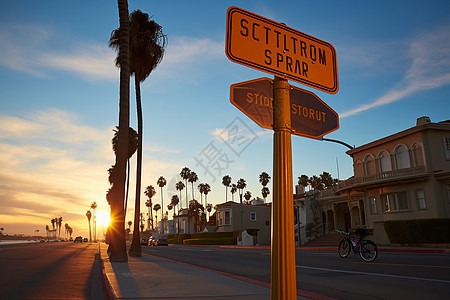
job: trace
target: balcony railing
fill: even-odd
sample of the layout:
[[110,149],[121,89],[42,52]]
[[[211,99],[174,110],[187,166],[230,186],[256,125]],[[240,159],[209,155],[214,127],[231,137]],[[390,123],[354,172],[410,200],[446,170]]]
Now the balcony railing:
[[374,183],[379,181],[394,180],[406,177],[410,177],[416,175],[424,174],[426,170],[425,166],[419,166],[417,167],[407,168],[395,170],[388,171],[367,176],[357,177],[351,178],[347,180],[343,181],[338,184],[338,188],[339,190],[347,188],[356,185]]

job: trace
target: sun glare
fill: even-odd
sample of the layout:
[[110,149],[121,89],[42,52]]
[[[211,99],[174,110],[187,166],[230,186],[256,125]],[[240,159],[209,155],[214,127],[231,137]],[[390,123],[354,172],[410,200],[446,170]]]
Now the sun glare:
[[110,219],[110,214],[107,212],[101,211],[97,211],[97,225],[100,226],[104,226],[106,228],[108,227]]

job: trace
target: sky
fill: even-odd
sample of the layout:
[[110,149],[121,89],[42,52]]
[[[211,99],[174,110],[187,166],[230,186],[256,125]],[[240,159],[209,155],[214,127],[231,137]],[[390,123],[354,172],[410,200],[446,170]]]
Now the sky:
[[[243,177],[252,195],[261,197],[260,172],[267,172],[272,177],[273,131],[260,127],[230,103],[230,85],[241,82],[271,75],[230,61],[225,54],[226,15],[228,7],[235,6],[265,17],[332,44],[337,52],[339,92],[330,94],[290,81],[293,85],[313,92],[340,115],[340,128],[324,137],[343,141],[353,146],[359,146],[414,126],[417,118],[428,115],[433,123],[450,119],[450,1],[348,1],[344,3],[336,1],[137,1],[129,0],[129,12],[139,9],[148,14],[161,26],[168,39],[165,55],[161,63],[141,85],[144,122],[142,189],[151,184],[158,190],[152,203],[161,203],[161,192],[155,181],[163,175],[168,183],[162,194],[165,207],[176,192],[175,185],[181,178],[179,174],[184,166],[196,172],[199,178],[194,187],[197,200],[199,195],[196,185],[207,182],[212,187],[207,201],[214,204],[225,202],[225,187],[221,184],[223,175],[231,175],[233,184]],[[73,236],[88,236],[87,212],[92,202],[97,202],[97,232],[99,237],[107,224],[109,209],[105,196],[108,186],[107,171],[114,163],[111,141],[114,126],[118,123],[119,72],[114,63],[115,51],[107,46],[111,31],[119,27],[117,1],[40,1],[24,0],[4,2],[0,13],[0,224],[4,234],[34,234],[37,229],[43,235],[52,218],[60,217],[74,229]],[[328,172],[335,178],[346,179],[353,175],[352,161],[343,145],[292,135],[293,183],[302,174],[310,176]],[[134,208],[135,157],[131,161],[130,196],[126,220],[133,220]],[[133,79],[130,89],[130,125],[136,129],[136,110]],[[144,194],[141,201],[141,211],[147,213]],[[185,189],[180,200],[185,204]],[[189,185],[189,198],[193,188]]]

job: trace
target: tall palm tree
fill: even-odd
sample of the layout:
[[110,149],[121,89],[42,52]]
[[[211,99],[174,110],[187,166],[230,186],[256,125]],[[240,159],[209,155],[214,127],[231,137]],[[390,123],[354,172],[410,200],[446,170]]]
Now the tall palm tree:
[[187,184],[191,171],[188,167],[185,167],[181,170],[180,175],[181,176],[183,180],[184,178],[186,185],[185,183],[186,189],[186,205],[187,209],[189,207],[188,202],[188,197]]
[[[124,209],[125,217],[126,215],[127,209],[128,195],[129,189],[130,167],[130,159],[137,150],[138,146],[138,135],[136,131],[131,127],[129,127],[128,142],[128,151],[127,162],[126,183],[125,202]],[[114,135],[112,139],[112,144],[113,152],[117,155],[118,148],[119,128],[116,126],[114,130]],[[112,176],[111,176],[114,171],[114,165],[107,171],[110,173],[109,180],[110,184],[113,184]]]
[[[145,195],[149,198],[146,202],[145,204],[148,208],[149,212],[149,224],[151,219],[151,224],[152,230],[154,229],[153,225],[153,221],[152,204],[152,198],[156,193],[155,189],[152,185],[148,185],[150,186],[147,186],[144,192]],[[149,227],[151,226],[147,226]]]
[[203,193],[205,196],[205,206],[206,208],[208,204],[207,201],[207,196],[208,194],[211,190],[211,188],[209,184],[207,183],[205,183],[203,187]]
[[91,224],[90,219],[91,221],[92,214],[90,210],[89,209],[86,213],[86,216],[88,220],[89,228],[89,239],[90,243],[92,241],[91,228]]
[[[135,75],[136,105],[137,109],[138,131],[138,147],[137,158],[136,181],[135,215],[139,216],[142,164],[142,147],[143,125],[140,85],[150,74],[157,66],[161,61],[164,55],[167,38],[163,33],[161,26],[154,21],[149,19],[149,15],[139,10],[131,12],[130,19],[130,69],[131,75]],[[140,246],[140,242],[134,238],[130,249],[130,255],[137,256],[141,256]],[[112,43],[119,43],[119,34],[111,37]]]
[[111,235],[110,249],[110,261],[115,262],[126,262],[128,259],[126,252],[125,231],[125,223],[124,204],[127,154],[128,150],[129,106],[130,61],[129,28],[129,21],[128,4],[127,0],[118,0],[118,5],[120,30],[119,34],[119,43],[111,46],[119,51],[116,60],[116,65],[120,67],[120,89],[119,112],[119,139],[115,165],[117,175],[112,190],[112,201],[110,201],[111,211],[109,231]]
[[[166,179],[162,176],[160,176],[157,181],[157,185],[161,188],[161,207],[164,208],[163,197],[163,188],[167,183]],[[161,214],[162,228],[162,232],[164,235],[164,225],[163,210],[165,209],[161,209]]]
[[201,183],[198,185],[198,189],[201,195],[200,203],[203,204],[203,197],[204,185],[205,184]]
[[326,172],[323,172],[323,173],[319,175],[321,181],[323,185],[327,188],[329,188],[333,186],[334,185],[334,181],[330,173]]
[[60,217],[57,219],[58,230],[59,230],[58,236],[60,239],[60,233],[63,219],[64,218]]
[[195,199],[194,184],[198,179],[198,178],[197,174],[193,171],[191,171],[189,177],[188,181],[192,184],[192,200],[194,200]]
[[222,179],[222,184],[225,186],[226,190],[226,203],[227,201],[227,191],[228,187],[230,187],[232,179],[231,178],[229,175],[225,175]]
[[153,206],[153,210],[155,210],[156,226],[158,226],[157,217],[157,211],[161,209],[161,205],[160,204],[156,204]]
[[238,180],[236,185],[239,192],[239,195],[241,204],[242,204],[243,190],[247,185],[245,180],[241,178]]
[[93,211],[93,224],[94,228],[93,231],[94,241],[96,241],[96,213],[97,203],[95,202],[93,202],[90,207]]
[[237,191],[237,185],[233,183],[232,185],[231,183],[231,187],[230,191],[232,195],[232,200],[234,203],[234,195]]
[[[173,195],[171,201],[171,205],[172,203],[173,207],[178,207],[176,206],[180,203],[180,199],[177,195]],[[178,223],[177,230],[179,229],[179,223]],[[177,218],[177,223],[178,221],[179,222],[179,218]],[[178,208],[178,215],[179,213],[179,206]],[[174,217],[175,215],[175,208],[174,210]],[[181,195],[181,189],[180,191],[180,197]],[[175,224],[173,224],[173,225],[175,229]],[[184,183],[180,182],[178,182],[182,184]]]
[[237,182],[236,186],[239,191],[240,203],[240,233],[244,232],[243,231],[243,194],[243,190],[246,186],[246,182],[244,179],[240,178]]
[[269,182],[271,178],[268,173],[264,172],[262,172],[259,176],[259,181],[262,185],[263,187],[261,191],[264,199],[264,203],[266,202],[266,198],[270,193],[269,189],[266,187]]
[[180,182],[176,183],[176,188],[178,191],[179,189],[180,195],[179,199],[181,208],[182,208],[181,193],[181,192],[184,188],[185,186],[183,182],[182,181],[178,181]]
[[262,195],[264,199],[264,203],[266,202],[266,198],[270,193],[270,191],[268,187],[264,186],[261,191]]

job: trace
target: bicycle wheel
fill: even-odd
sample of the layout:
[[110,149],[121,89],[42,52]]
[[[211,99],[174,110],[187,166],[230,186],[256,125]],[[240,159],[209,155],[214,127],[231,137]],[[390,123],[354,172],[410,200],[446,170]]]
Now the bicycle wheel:
[[351,248],[349,241],[350,240],[344,239],[340,242],[339,246],[338,251],[340,257],[345,258],[349,255]]
[[378,251],[375,243],[369,240],[362,240],[361,243],[361,249],[359,253],[360,256],[364,261],[369,262],[373,261],[376,259]]

